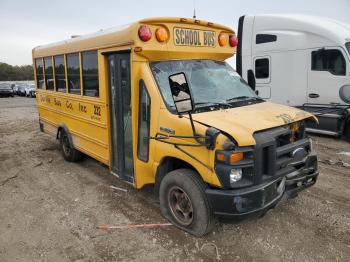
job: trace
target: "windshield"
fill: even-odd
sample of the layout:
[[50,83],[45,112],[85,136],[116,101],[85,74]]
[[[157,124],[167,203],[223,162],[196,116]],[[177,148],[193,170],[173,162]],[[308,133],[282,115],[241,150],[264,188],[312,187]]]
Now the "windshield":
[[191,88],[193,99],[197,108],[219,104],[233,107],[236,102],[240,101],[257,100],[258,98],[254,92],[230,66],[224,62],[220,62],[209,60],[184,60],[179,61],[173,61],[151,62],[151,69],[159,87],[166,104],[173,112],[175,108],[170,89],[168,77],[173,74],[181,72],[184,72]]
[[349,54],[350,54],[350,42],[348,42],[345,44]]

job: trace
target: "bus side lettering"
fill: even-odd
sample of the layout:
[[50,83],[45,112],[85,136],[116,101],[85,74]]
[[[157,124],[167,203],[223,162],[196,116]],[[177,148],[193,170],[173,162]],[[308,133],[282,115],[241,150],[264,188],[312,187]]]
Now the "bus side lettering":
[[82,112],[86,113],[87,111],[86,105],[84,105],[80,103],[79,104],[79,111]]

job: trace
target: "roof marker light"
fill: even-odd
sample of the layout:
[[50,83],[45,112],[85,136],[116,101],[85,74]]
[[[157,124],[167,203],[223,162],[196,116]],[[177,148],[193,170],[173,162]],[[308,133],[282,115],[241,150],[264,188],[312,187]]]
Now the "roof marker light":
[[145,42],[149,41],[151,39],[152,35],[152,33],[149,27],[145,25],[141,25],[138,30],[138,34],[140,39]]
[[157,40],[160,42],[165,42],[167,41],[169,37],[168,32],[165,28],[161,27],[157,28],[155,33],[156,35]]
[[226,45],[228,41],[227,40],[227,35],[223,33],[220,33],[218,37],[218,41],[220,46],[224,46]]
[[238,44],[238,40],[236,36],[237,35],[230,35],[229,38],[229,42],[231,47],[236,47]]

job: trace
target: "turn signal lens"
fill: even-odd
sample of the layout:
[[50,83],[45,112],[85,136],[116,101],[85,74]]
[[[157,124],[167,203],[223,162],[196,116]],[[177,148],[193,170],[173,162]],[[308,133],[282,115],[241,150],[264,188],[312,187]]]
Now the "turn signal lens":
[[145,25],[141,25],[139,28],[138,33],[139,37],[142,41],[146,42],[150,40],[152,36],[152,33],[149,27]]
[[228,164],[234,164],[240,161],[244,158],[244,156],[243,152],[236,152],[229,154],[229,152],[225,152],[224,151],[220,152],[217,152],[216,156],[216,160],[220,162],[224,162]]
[[232,47],[236,47],[238,44],[238,40],[236,36],[237,35],[230,35],[229,40],[230,46]]
[[230,156],[230,160],[229,158],[230,164],[232,164],[236,163],[242,160],[243,158],[243,153],[241,152],[237,152],[239,153],[232,153]]
[[167,41],[169,36],[168,37],[168,33],[166,29],[162,27],[161,27],[157,29],[156,32],[156,37],[159,42],[163,42]]
[[222,153],[217,153],[216,158],[217,160],[221,162],[225,162],[226,160],[226,155]]
[[227,35],[222,33],[220,35],[219,33],[218,40],[220,46],[225,46],[227,43]]

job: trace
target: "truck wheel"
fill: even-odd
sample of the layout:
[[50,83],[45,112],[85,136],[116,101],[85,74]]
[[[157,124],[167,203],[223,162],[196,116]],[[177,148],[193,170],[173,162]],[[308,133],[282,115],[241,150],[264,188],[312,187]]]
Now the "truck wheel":
[[74,148],[73,144],[71,143],[69,138],[68,135],[65,130],[61,130],[60,133],[60,143],[63,156],[66,161],[72,162],[76,162],[82,159],[82,153]]
[[348,122],[346,127],[345,128],[344,133],[344,137],[346,141],[350,143],[350,122]]
[[189,169],[179,169],[170,172],[165,176],[161,182],[159,194],[161,211],[164,217],[177,227],[186,231],[191,234],[199,237],[208,233],[213,229],[215,222],[211,207],[205,193],[206,185],[201,179],[197,173]]

